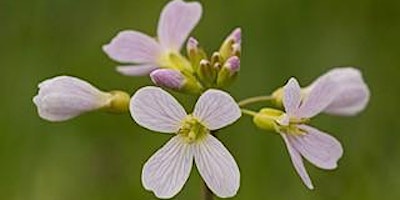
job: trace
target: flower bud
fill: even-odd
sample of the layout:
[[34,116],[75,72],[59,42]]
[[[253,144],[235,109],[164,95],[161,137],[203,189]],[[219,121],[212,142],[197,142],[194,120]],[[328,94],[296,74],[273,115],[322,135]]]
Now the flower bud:
[[282,108],[283,106],[283,97],[284,93],[282,92],[284,92],[283,87],[281,87],[277,89],[272,93],[271,97],[272,95],[273,99],[273,102],[277,107]]
[[237,76],[238,72],[240,69],[240,59],[236,56],[232,56],[227,60],[220,71],[219,70],[217,81],[217,86],[220,87],[226,87],[230,85],[235,79]]
[[233,51],[233,55],[240,57],[241,55],[241,44],[239,43],[232,45]]
[[207,57],[206,54],[203,49],[199,47],[199,43],[195,38],[191,37],[190,37],[187,42],[187,56],[188,56],[192,66],[194,67],[192,68],[196,71],[198,67],[201,60],[206,58]]
[[155,85],[156,85],[177,91],[185,93],[196,94],[200,94],[203,89],[201,85],[192,75],[183,73],[178,70],[172,69],[158,69],[153,71],[150,75],[151,79]]
[[233,55],[240,56],[241,38],[241,30],[240,28],[236,28],[225,40],[221,46],[219,50],[221,56],[223,60],[226,60]]
[[205,59],[204,59],[200,61],[200,63],[197,74],[202,82],[205,86],[210,87],[214,84],[217,74],[217,70],[213,67],[209,61]]
[[284,113],[285,112],[276,109],[268,108],[263,108],[253,117],[253,121],[256,126],[261,129],[269,131],[275,131],[279,130],[279,125],[277,124],[277,120],[279,120]]
[[214,52],[212,56],[211,57],[211,65],[213,66],[218,63],[220,64],[222,61],[223,63],[222,58],[219,52]]
[[113,95],[99,90],[87,82],[77,78],[68,76],[59,76],[44,81],[39,84],[39,90],[37,95],[32,99],[37,108],[39,116],[44,119],[50,121],[63,121],[71,119],[83,113],[100,109],[109,107]]

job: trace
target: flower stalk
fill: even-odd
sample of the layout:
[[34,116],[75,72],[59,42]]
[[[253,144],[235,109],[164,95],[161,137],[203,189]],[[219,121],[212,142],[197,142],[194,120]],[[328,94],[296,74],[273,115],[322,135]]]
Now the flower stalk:
[[275,98],[272,96],[257,96],[253,97],[247,98],[238,102],[238,104],[241,108],[242,107],[252,104],[262,102],[273,100]]

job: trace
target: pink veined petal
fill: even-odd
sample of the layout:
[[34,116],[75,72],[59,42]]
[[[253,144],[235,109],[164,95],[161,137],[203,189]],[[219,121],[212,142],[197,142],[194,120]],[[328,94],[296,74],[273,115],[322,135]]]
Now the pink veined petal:
[[147,35],[140,32],[127,30],[119,32],[116,37],[114,37],[110,43],[103,46],[103,50],[110,58],[122,63],[140,63],[157,64],[157,63],[162,52],[162,48],[156,41],[156,40]]
[[164,199],[171,198],[177,194],[183,187],[189,176],[193,163],[193,149],[191,145],[185,142],[183,138],[179,135],[175,136],[154,154],[145,164],[142,171],[142,184],[146,190],[153,191],[158,198]]
[[311,118],[316,115],[323,111],[333,100],[336,96],[337,94],[336,85],[334,81],[330,78],[327,78],[322,80],[315,85],[311,90],[303,99],[302,103],[299,108],[297,114],[296,112],[297,117],[304,118]]
[[193,144],[195,162],[199,172],[201,176],[204,180],[210,190],[216,195],[221,198],[227,198],[235,196],[239,188],[240,184],[240,172],[237,164],[233,157],[230,153],[220,141],[210,134],[207,134],[204,139]]
[[202,13],[202,8],[200,3],[196,2],[185,2],[181,0],[173,0],[165,6],[161,13],[158,25],[158,31],[157,29],[158,38],[160,43],[164,48],[172,50],[179,51],[190,33],[199,21],[201,17]]
[[286,112],[289,116],[288,117],[295,115],[295,114],[299,108],[301,101],[301,90],[300,86],[298,82],[295,78],[291,78],[288,82],[284,87],[283,90],[284,90],[283,103]]
[[322,80],[328,78],[330,78],[337,83],[336,84],[337,90],[339,90],[337,95],[332,102],[324,111],[329,114],[340,115],[353,115],[357,114],[361,111],[364,110],[369,101],[370,93],[369,89],[367,85],[364,81],[361,73],[358,69],[351,67],[343,67],[339,68],[335,68],[329,71],[320,77],[307,88],[312,88]]
[[199,97],[194,109],[193,115],[199,119],[209,130],[216,130],[224,127],[229,125],[233,123],[241,117],[241,112],[239,107],[233,98],[227,93],[220,90],[213,89],[209,89]]
[[130,104],[130,110],[132,118],[140,125],[146,128],[157,132],[168,133],[174,133],[178,131],[180,127],[183,120],[187,115],[184,109],[175,98],[165,91],[160,88],[152,86],[147,86],[140,89],[135,93],[131,99]]
[[116,70],[120,73],[127,76],[141,76],[148,75],[153,71],[157,69],[158,69],[158,67],[154,65],[128,65],[124,66],[118,66]]
[[39,116],[49,121],[64,121],[75,117],[85,112],[95,110],[105,106],[109,103],[110,94],[101,91],[85,81],[74,77],[66,76],[58,76],[53,78],[45,80],[39,84],[39,90],[37,95],[33,99],[33,101],[37,107]]
[[299,125],[298,127],[303,130],[307,132],[307,134],[297,136],[293,135],[287,136],[288,140],[297,151],[301,153],[301,155],[313,164],[318,167],[324,169],[336,169],[338,160],[342,157],[343,153],[343,149],[339,141],[333,137],[312,127],[305,125]]
[[296,171],[302,180],[305,185],[310,189],[314,189],[314,187],[310,178],[304,166],[303,160],[299,152],[296,150],[288,139],[288,137],[285,133],[281,133],[281,135],[283,138],[287,147],[288,152],[290,156],[292,163]]

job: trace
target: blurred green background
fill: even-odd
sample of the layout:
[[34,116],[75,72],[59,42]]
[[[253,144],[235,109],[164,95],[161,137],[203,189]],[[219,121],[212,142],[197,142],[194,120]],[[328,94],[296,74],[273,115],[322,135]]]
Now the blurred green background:
[[[373,95],[368,108],[362,114],[352,118],[321,116],[312,122],[314,126],[331,133],[344,143],[345,153],[336,171],[322,171],[307,163],[308,170],[316,187],[315,191],[308,191],[294,171],[281,138],[277,135],[256,129],[246,115],[237,123],[221,132],[219,137],[232,153],[240,166],[242,175],[240,191],[234,199],[312,199],[353,200],[400,199],[400,123],[399,119],[400,85],[400,0],[210,0],[202,1],[204,8],[203,18],[193,33],[208,51],[217,49],[224,38],[235,26],[243,27],[243,46],[242,69],[239,79],[230,90],[237,100],[250,96],[266,94],[283,85],[289,77],[296,76],[304,86],[333,66],[356,66],[361,69]],[[40,119],[31,100],[37,91],[37,84],[44,79],[57,75],[64,74],[79,76],[106,90],[123,89],[131,93],[150,82],[147,77],[138,78],[126,77],[117,74],[114,69],[115,63],[108,59],[101,49],[119,30],[136,29],[154,35],[159,14],[167,0],[99,0],[95,1],[79,0],[0,0],[0,64],[1,68],[0,161],[0,200],[69,200],[73,199],[96,200],[155,199],[152,193],[146,191],[141,187],[140,174],[142,165],[155,151],[169,139],[168,135],[152,133],[136,125],[128,114],[118,115],[97,112],[84,115],[70,121],[61,123],[50,123]],[[200,179],[197,171],[193,170],[190,179],[176,199],[200,199]],[[189,109],[191,100],[179,95]]]

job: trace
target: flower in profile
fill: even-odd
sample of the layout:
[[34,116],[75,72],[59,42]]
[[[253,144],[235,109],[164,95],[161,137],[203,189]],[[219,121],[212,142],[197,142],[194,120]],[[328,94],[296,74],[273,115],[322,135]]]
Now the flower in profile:
[[180,51],[182,46],[192,30],[200,20],[202,12],[201,4],[197,2],[192,2],[188,3],[181,0],[173,0],[166,5],[162,11],[159,19],[157,33],[157,40],[141,32],[128,30],[120,32],[109,44],[102,46],[105,53],[111,58],[126,65],[117,67],[117,71],[125,75],[136,76],[147,75],[156,68],[171,68],[192,71],[189,61],[180,54]]
[[[338,67],[330,70],[316,79],[313,83],[306,87],[302,89],[302,96],[308,96],[314,87],[326,81],[331,81],[335,86],[331,88],[331,93],[337,94],[332,100],[322,111],[322,112],[333,115],[350,116],[355,115],[364,110],[369,102],[370,94],[369,88],[363,79],[361,72],[357,69],[352,67]],[[279,88],[271,95],[276,99],[277,104],[281,105],[283,96],[283,89]]]
[[336,87],[334,82],[328,79],[322,80],[312,88],[307,96],[302,97],[300,86],[295,78],[291,78],[283,89],[283,105],[285,109],[285,114],[281,111],[273,109],[263,109],[254,116],[254,121],[257,126],[264,129],[274,130],[280,133],[285,142],[293,164],[297,172],[309,190],[314,188],[310,178],[304,166],[303,157],[316,166],[322,169],[332,170],[336,168],[338,160],[342,157],[343,151],[341,144],[333,137],[321,131],[306,124],[308,120],[323,111],[332,101],[336,96],[334,88]]
[[122,112],[128,109],[129,95],[121,91],[103,92],[93,86],[87,82],[77,78],[69,76],[58,76],[41,82],[38,86],[39,88],[38,94],[33,99],[33,101],[37,107],[39,116],[44,119],[50,121],[64,121],[75,117],[83,113],[100,109],[103,109],[114,112]]
[[238,106],[232,97],[228,94],[222,91],[213,89],[208,90],[199,97],[192,114],[187,114],[182,106],[168,93],[160,88],[151,86],[147,86],[137,91],[131,99],[130,105],[130,109],[132,117],[138,124],[153,131],[165,133],[174,133],[175,135],[147,161],[143,168],[142,175],[142,182],[145,189],[153,191],[158,198],[171,198],[179,192],[188,178],[194,161],[200,174],[211,191],[218,196],[223,198],[232,197],[237,193],[240,183],[240,174],[239,169],[233,157],[220,141],[213,136],[210,132],[227,126],[233,123],[240,118],[241,112]]
[[329,105],[325,108],[323,112],[330,114],[337,115],[355,115],[364,110],[368,103],[370,95],[370,92],[367,86],[362,77],[360,70],[350,67],[343,67],[341,68],[335,68],[329,71],[318,78],[309,86],[304,89],[307,93],[322,82],[327,79],[334,81],[336,86],[334,90],[338,90],[336,93],[337,95]]

